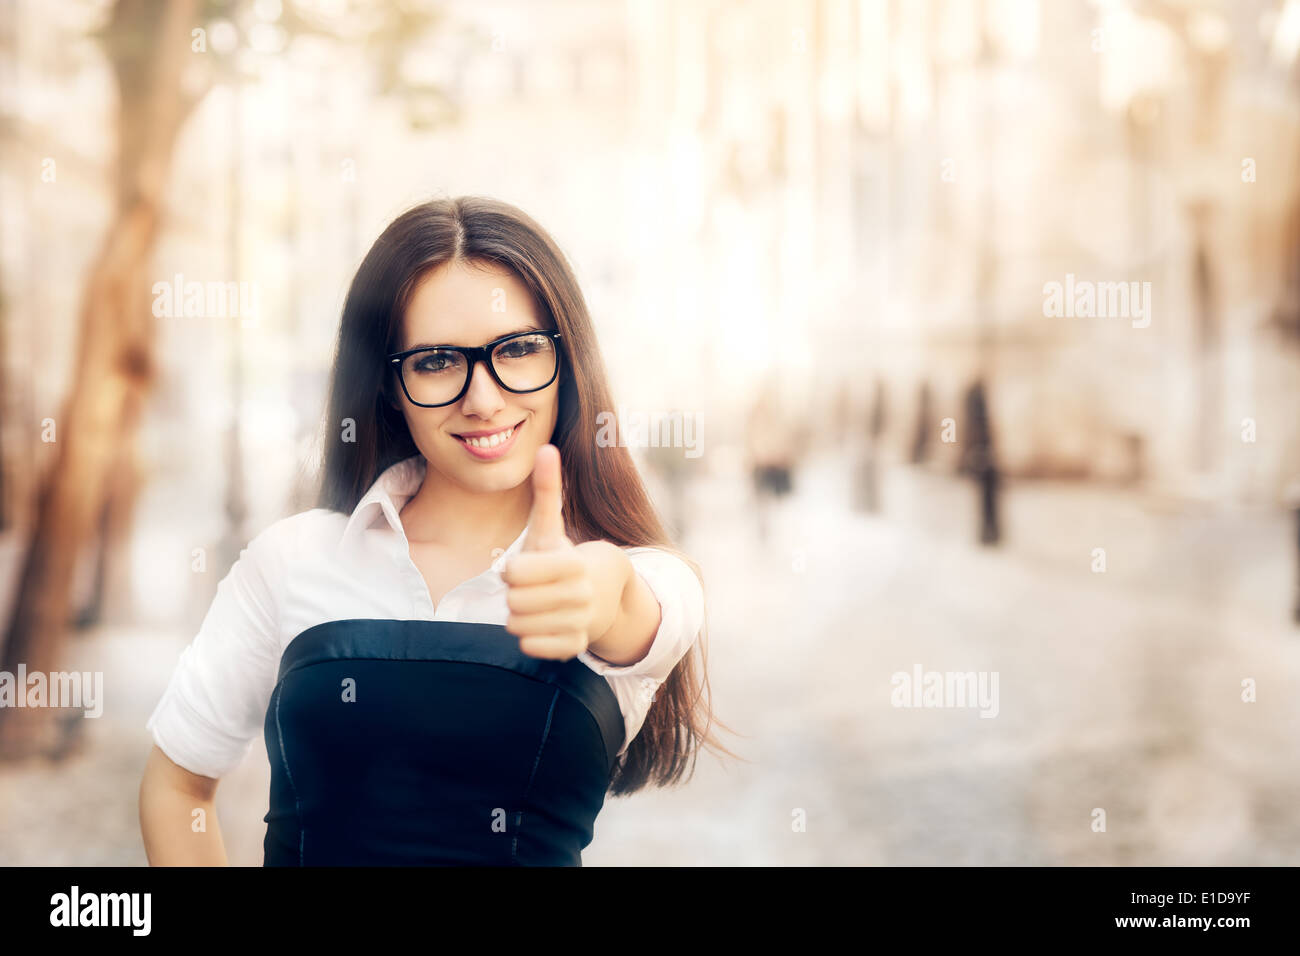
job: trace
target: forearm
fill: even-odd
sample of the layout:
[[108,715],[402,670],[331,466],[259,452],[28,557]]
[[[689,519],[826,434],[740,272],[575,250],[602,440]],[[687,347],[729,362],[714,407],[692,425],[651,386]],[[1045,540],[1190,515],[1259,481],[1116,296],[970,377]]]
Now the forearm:
[[139,793],[139,814],[142,835],[148,863],[154,866],[228,866],[214,803],[215,794],[201,794],[179,787],[166,770],[152,763],[143,778]]
[[[150,866],[228,866],[214,805],[209,800],[206,804],[178,791],[156,788],[141,790],[141,826],[147,858]],[[204,830],[194,831],[195,809],[203,810]]]
[[645,581],[636,573],[628,556],[622,549],[608,542],[589,542],[601,547],[592,566],[592,577],[597,596],[596,609],[590,631],[589,652],[614,666],[626,666],[642,660],[650,650],[660,625],[661,610],[657,599]]

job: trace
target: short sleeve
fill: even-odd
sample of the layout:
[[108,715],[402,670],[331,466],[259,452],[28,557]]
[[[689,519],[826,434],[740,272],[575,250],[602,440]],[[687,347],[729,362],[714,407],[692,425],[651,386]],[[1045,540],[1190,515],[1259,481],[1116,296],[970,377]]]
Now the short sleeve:
[[195,774],[219,779],[239,764],[263,726],[266,708],[276,679],[280,655],[275,597],[285,566],[278,542],[281,524],[276,523],[252,540],[218,585],[217,592],[196,636],[182,653],[167,688],[146,725],[158,746],[174,763]]
[[681,558],[660,548],[639,547],[623,549],[628,555],[634,570],[649,586],[661,608],[661,622],[651,647],[644,658],[632,664],[616,666],[584,652],[584,660],[596,673],[609,677],[627,676],[648,679],[657,686],[665,680],[697,639],[704,623],[703,591],[697,576]]

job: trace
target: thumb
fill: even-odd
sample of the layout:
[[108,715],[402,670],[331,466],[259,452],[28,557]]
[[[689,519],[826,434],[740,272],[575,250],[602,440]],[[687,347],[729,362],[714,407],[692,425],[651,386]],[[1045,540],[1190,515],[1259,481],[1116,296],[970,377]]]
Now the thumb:
[[538,448],[532,475],[533,500],[529,523],[529,534],[522,547],[523,551],[548,550],[558,549],[564,545],[565,539],[562,511],[562,488],[560,455],[557,446],[546,444]]

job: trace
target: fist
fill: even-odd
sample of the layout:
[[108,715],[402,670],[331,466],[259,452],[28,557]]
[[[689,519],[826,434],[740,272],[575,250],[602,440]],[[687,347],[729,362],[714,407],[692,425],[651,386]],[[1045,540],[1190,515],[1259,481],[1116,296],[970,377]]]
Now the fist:
[[504,627],[520,639],[520,651],[534,657],[567,660],[587,649],[590,641],[590,628],[595,615],[594,585],[585,554],[564,534],[560,458],[558,448],[548,443],[538,449],[532,474],[533,498],[528,531],[520,551],[507,564],[502,575],[507,587],[507,603],[510,613]]

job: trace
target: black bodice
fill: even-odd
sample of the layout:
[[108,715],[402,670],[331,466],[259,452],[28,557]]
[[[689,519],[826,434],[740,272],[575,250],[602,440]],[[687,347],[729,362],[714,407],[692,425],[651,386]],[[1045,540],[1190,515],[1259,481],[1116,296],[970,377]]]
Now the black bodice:
[[440,621],[356,619],[327,622],[304,630],[285,648],[264,724],[271,778],[264,865],[581,865],[580,851],[588,845],[625,732],[620,708],[607,682],[576,659],[560,662],[526,656],[503,626]]

